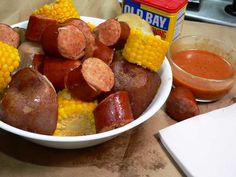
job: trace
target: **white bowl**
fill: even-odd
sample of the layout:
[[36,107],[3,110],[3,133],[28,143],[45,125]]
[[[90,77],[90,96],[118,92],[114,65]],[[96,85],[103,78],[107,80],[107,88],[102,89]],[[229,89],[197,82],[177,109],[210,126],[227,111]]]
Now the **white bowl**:
[[[44,135],[33,133],[16,128],[5,123],[0,120],[0,128],[12,133],[20,136],[30,141],[44,146],[62,149],[72,149],[88,147],[96,145],[102,143],[111,139],[117,136],[122,133],[127,131],[135,127],[144,122],[150,118],[162,107],[166,100],[170,92],[172,85],[172,73],[170,65],[166,57],[159,72],[158,73],[161,78],[161,84],[157,93],[152,102],[146,110],[140,117],[128,124],[122,127],[116,129],[101,133],[91,135],[79,136],[52,136]],[[96,18],[89,17],[80,17],[87,22],[91,22],[92,24],[97,25],[105,20]],[[26,28],[27,26],[27,21],[25,21],[11,26],[15,27],[19,27]]]

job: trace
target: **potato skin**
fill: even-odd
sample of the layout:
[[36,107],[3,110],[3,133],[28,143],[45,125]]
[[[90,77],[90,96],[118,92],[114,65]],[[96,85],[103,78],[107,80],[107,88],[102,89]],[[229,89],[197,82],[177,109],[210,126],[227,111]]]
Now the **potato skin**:
[[177,121],[181,121],[199,114],[200,113],[199,108],[195,100],[195,98],[191,91],[187,88],[183,87],[176,87],[174,88],[173,88],[166,102],[166,111],[169,116]]
[[143,68],[142,67],[135,64],[130,63],[122,59],[119,59],[114,61],[111,65],[111,67],[114,73],[115,79],[115,83],[113,89],[113,91],[127,91],[129,95],[130,100],[134,118],[138,118],[146,109],[152,101],[155,95],[156,94],[161,83],[161,79],[159,75],[156,73]]
[[2,111],[2,119],[4,122],[13,126],[24,130],[41,134],[52,135],[55,130],[56,126],[58,113],[57,108],[58,108],[57,101],[57,97],[56,93],[54,89],[51,85],[45,78],[45,77],[35,70],[30,68],[24,68],[16,73],[13,77],[8,89],[7,90],[4,95],[1,103]]

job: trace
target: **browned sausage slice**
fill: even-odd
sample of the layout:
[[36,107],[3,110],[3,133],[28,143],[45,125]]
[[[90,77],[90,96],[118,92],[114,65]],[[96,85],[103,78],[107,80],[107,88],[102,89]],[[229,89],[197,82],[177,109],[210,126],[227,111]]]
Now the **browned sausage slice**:
[[120,22],[114,19],[109,19],[99,25],[94,29],[94,33],[97,39],[107,46],[112,46],[117,47],[115,46],[121,47],[124,45],[129,35],[130,31],[130,27],[124,22]]
[[29,19],[28,25],[26,31],[25,36],[27,40],[35,42],[39,42],[41,41],[41,37],[43,32],[49,25],[55,24],[58,22],[54,19],[50,18],[40,15],[31,15]]
[[61,25],[57,24],[55,25],[51,25],[46,28],[43,33],[42,38],[42,46],[46,54],[51,55],[57,57],[63,57],[69,59],[77,59],[81,58],[84,54],[84,52],[86,45],[86,41],[85,37],[81,31],[76,27],[72,25]]
[[166,102],[166,111],[169,116],[178,121],[182,121],[183,120],[194,116],[199,114],[200,112],[195,100],[193,93],[187,88],[183,87],[175,87],[171,92]]
[[133,121],[133,116],[130,104],[129,99],[128,93],[125,91],[120,91],[110,95],[101,102],[98,105],[95,109],[94,112],[96,128],[97,133],[114,129],[122,126],[132,121]]
[[71,18],[67,20],[62,24],[73,25],[77,27],[77,28],[81,30],[87,39],[89,39],[91,37],[92,33],[89,26],[88,27],[87,23],[82,20],[78,18]]
[[101,93],[99,90],[97,90],[89,85],[84,78],[81,71],[81,67],[82,66],[78,67],[69,72],[65,77],[65,86],[73,97],[83,101],[91,101],[95,100],[97,96]]
[[64,81],[65,76],[72,70],[75,68],[79,67],[81,64],[82,63],[78,60],[71,60],[59,58],[52,57],[46,56],[44,57],[43,66],[43,73],[51,82],[55,88],[57,90],[61,90],[65,88]]
[[97,58],[88,58],[83,62],[81,71],[84,77],[84,78],[87,82],[90,85],[96,89],[105,92],[110,91],[114,84],[114,75],[111,69],[106,63],[101,60]]
[[36,70],[42,74],[43,74],[43,64],[45,55],[41,54],[35,54],[33,57],[31,65],[32,68]]
[[93,55],[93,57],[98,58],[102,60],[107,64],[110,65],[112,63],[114,54],[114,50],[112,48],[108,47],[98,40],[96,38],[95,43],[95,45]]
[[100,41],[107,46],[111,46],[115,45],[118,41],[120,37],[121,31],[120,24],[117,20],[113,19],[109,19],[107,20],[96,27],[94,30],[95,35],[98,39]]
[[0,41],[1,41],[10,45],[16,48],[19,46],[20,42],[20,35],[12,28],[8,25],[0,23]]
[[85,57],[85,58],[92,57],[93,51],[94,50],[95,38],[92,33],[90,28],[87,24],[87,23],[82,20],[78,18],[71,18],[67,20],[63,23],[69,25],[73,25],[77,27],[84,35],[86,39]]
[[121,21],[119,22],[121,27],[121,32],[119,40],[115,46],[115,47],[119,48],[123,48],[128,38],[130,33],[130,29],[129,25],[125,22],[121,22]]

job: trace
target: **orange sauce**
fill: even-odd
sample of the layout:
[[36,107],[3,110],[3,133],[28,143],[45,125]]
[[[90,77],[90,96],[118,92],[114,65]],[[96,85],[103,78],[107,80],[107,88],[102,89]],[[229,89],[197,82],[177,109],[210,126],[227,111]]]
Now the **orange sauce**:
[[172,59],[174,63],[184,70],[193,75],[204,78],[209,79],[219,80],[219,82],[214,82],[198,78],[192,78],[180,72],[176,69],[173,69],[174,77],[174,85],[183,85],[191,89],[196,98],[200,100],[215,100],[221,97],[226,93],[227,93],[232,86],[232,82],[226,81],[220,81],[222,80],[230,78],[234,75],[234,70],[231,64],[221,57],[213,53],[207,51],[197,50],[184,50],[186,51],[181,51],[175,54]]

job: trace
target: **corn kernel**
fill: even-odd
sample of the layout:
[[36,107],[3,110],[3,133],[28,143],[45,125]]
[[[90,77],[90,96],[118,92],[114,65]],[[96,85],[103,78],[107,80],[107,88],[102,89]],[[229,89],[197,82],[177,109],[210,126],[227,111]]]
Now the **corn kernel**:
[[19,65],[20,59],[19,54],[17,49],[5,43],[1,42],[0,43],[0,93],[5,89],[10,82],[11,80],[11,75],[10,77],[11,72],[13,72]]
[[73,0],[56,0],[56,1],[50,4],[46,4],[40,8],[34,11],[33,14],[43,15],[56,20],[59,22],[63,22],[68,19],[71,18],[79,18],[79,14],[76,9],[72,1]]
[[140,65],[145,68],[147,68],[153,71],[155,71],[159,70],[163,61],[169,45],[169,43],[163,40],[161,40],[160,36],[156,36],[149,34],[145,34],[141,31],[137,29],[131,29],[131,31],[122,53],[122,54],[129,62],[134,63]]
[[87,22],[87,24],[90,28],[92,31],[96,26],[95,25],[89,22]]
[[69,92],[65,89],[58,93],[58,120],[56,129],[54,133],[54,136],[78,136],[83,135],[92,134],[96,133],[94,115],[93,116],[93,111],[97,105],[97,103],[95,102],[83,102],[79,100],[76,100],[70,96]]

